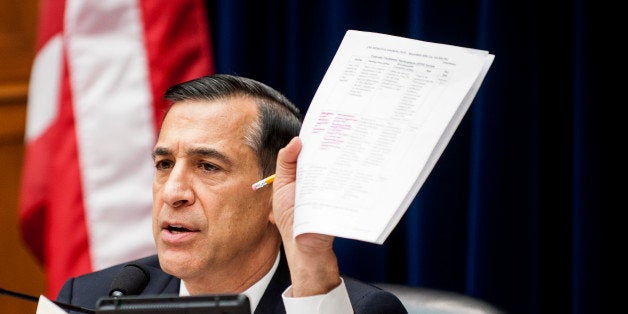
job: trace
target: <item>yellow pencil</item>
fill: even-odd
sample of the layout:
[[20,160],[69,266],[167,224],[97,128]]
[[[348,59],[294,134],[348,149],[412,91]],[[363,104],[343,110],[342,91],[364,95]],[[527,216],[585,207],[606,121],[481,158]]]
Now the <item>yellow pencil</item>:
[[275,174],[272,175],[261,180],[251,185],[253,190],[257,190],[265,186],[270,184],[274,181],[275,175]]

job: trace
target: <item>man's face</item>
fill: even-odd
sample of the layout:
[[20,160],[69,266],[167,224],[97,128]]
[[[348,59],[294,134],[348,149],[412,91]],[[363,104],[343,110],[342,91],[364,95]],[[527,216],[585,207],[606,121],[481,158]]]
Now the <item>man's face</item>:
[[264,255],[261,250],[275,250],[278,237],[275,228],[268,219],[271,209],[271,189],[253,191],[250,185],[260,179],[258,160],[253,150],[245,144],[244,138],[257,115],[257,107],[252,99],[239,97],[213,101],[187,101],[174,104],[165,118],[153,153],[155,168],[153,187],[153,232],[161,265],[164,271],[183,279],[195,280],[217,272],[224,272],[234,276],[240,272],[246,272],[247,267],[254,269],[257,256]]

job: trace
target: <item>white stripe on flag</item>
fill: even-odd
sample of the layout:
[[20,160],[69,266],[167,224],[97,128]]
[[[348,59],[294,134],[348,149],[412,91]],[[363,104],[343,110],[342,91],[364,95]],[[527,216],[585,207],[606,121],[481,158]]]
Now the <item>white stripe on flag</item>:
[[137,1],[127,0],[87,1],[81,0],[68,0],[66,9],[65,24],[78,146],[91,255],[94,270],[134,258],[155,253],[151,230],[152,177],[153,171],[151,152],[155,137],[154,133],[151,90],[144,45],[141,13]]
[[38,51],[34,61],[30,80],[27,111],[27,118],[25,138],[27,142],[39,137],[46,130],[57,115],[59,104],[59,100],[60,84],[62,72],[62,42],[61,35],[55,35]]

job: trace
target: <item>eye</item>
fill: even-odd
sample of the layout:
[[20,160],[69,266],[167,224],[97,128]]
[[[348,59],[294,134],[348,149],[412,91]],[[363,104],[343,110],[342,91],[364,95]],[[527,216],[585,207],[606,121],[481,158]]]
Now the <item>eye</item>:
[[164,159],[162,160],[156,160],[155,163],[155,168],[158,170],[163,170],[167,169],[172,168],[173,162],[172,162],[169,160]]
[[220,169],[219,168],[219,167],[211,163],[207,162],[201,162],[200,161],[199,166],[202,170],[209,172],[212,172]]

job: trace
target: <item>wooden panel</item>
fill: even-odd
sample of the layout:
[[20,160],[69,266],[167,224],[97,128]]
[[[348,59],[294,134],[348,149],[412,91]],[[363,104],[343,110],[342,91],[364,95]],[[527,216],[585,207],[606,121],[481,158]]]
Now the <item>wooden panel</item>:
[[[0,206],[0,219],[7,227],[0,240],[0,287],[37,296],[44,293],[45,283],[43,270],[23,244],[18,226],[17,211],[19,184],[19,178],[23,154],[23,143],[0,143],[0,193],[1,197]],[[12,299],[6,296],[0,296],[0,313],[35,313],[36,304],[27,301]]]
[[[4,225],[3,235],[0,239],[0,287],[11,290],[36,296],[45,293],[45,278],[43,269],[23,243],[18,225],[18,197],[24,145],[23,141],[26,113],[26,105],[29,73],[33,59],[36,30],[37,0],[23,0],[21,1],[0,1],[0,166],[0,216],[0,220]],[[35,313],[36,303],[0,295],[0,313],[12,314],[25,313]]]
[[27,91],[28,87],[25,83],[21,84],[8,84],[0,85],[0,144],[9,142],[14,144],[22,142],[25,129]]
[[35,50],[35,44],[37,9],[37,0],[25,0],[23,1],[0,1],[0,83],[25,82],[28,78]]

